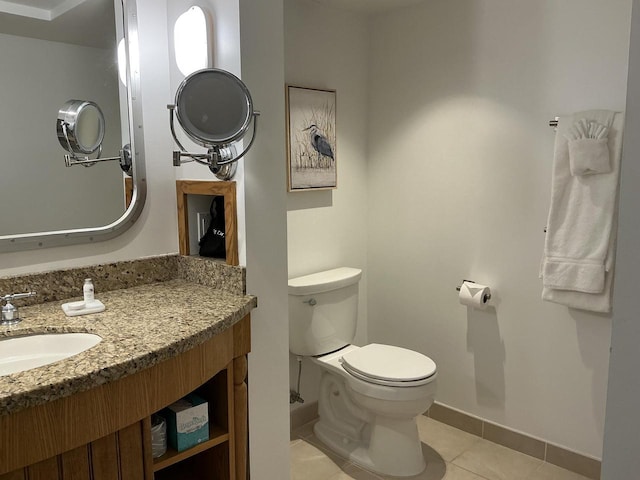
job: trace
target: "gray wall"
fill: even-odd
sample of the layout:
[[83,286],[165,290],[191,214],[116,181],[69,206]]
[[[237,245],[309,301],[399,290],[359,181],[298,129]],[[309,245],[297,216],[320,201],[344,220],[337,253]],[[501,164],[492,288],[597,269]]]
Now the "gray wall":
[[640,266],[638,247],[640,243],[640,217],[637,212],[640,201],[640,163],[638,159],[640,155],[640,51],[640,1],[634,0],[633,5],[632,27],[627,106],[621,181],[618,241],[618,260],[616,265],[614,308],[610,359],[602,476],[603,480],[635,479],[640,471],[640,437],[640,416],[637,411],[640,404],[640,314],[637,303]]
[[59,108],[70,99],[91,100],[97,103],[105,114],[106,132],[103,156],[115,156],[122,147],[118,98],[118,81],[115,51],[0,34],[0,82],[3,86],[0,90],[0,125],[1,161],[5,167],[0,178],[0,198],[4,204],[20,205],[20,208],[5,208],[0,225],[0,235],[105,225],[118,219],[124,213],[124,193],[122,172],[117,162],[107,162],[88,168],[77,166],[68,169],[64,163],[64,151],[57,139],[55,125]]

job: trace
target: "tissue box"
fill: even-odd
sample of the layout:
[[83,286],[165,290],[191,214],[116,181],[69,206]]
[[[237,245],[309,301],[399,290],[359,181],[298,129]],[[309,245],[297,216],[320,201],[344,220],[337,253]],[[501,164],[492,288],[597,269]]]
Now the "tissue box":
[[164,409],[162,413],[167,423],[167,433],[168,443],[179,452],[187,449],[209,439],[208,408],[208,403],[200,397],[194,394],[189,394],[184,398],[172,404]]

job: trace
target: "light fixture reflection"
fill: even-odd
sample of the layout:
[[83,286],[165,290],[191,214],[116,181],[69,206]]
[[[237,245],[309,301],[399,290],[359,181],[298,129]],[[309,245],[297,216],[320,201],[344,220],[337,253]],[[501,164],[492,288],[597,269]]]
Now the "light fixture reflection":
[[209,53],[208,48],[207,19],[205,13],[200,7],[194,6],[179,16],[174,25],[174,49],[177,67],[183,75],[187,76],[194,72],[208,67],[208,61]]
[[121,83],[125,86],[127,86],[126,69],[126,54],[125,47],[124,38],[119,41],[117,50],[118,68],[119,76]]

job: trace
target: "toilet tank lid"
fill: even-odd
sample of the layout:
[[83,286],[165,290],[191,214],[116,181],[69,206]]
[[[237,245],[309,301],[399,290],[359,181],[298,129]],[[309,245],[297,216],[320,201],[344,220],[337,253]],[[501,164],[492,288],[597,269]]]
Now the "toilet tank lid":
[[327,292],[348,286],[359,282],[362,275],[362,269],[347,267],[342,267],[334,269],[315,273],[299,277],[289,279],[288,284],[288,294],[302,296],[312,294]]

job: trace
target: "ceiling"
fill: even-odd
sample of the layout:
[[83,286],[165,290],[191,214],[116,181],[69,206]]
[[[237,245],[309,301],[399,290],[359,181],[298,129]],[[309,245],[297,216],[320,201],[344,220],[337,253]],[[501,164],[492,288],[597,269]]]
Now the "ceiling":
[[12,1],[0,0],[0,33],[99,48],[115,48],[115,25],[114,0],[16,0]]

